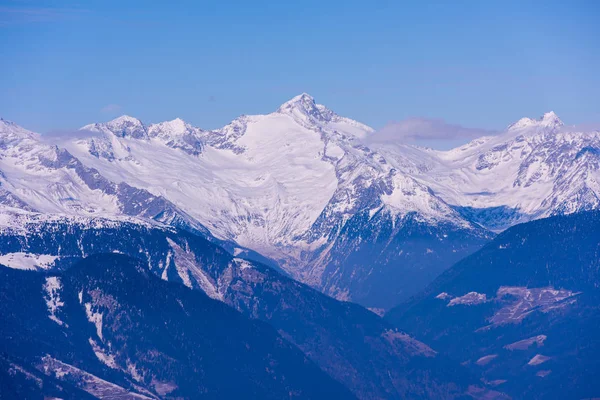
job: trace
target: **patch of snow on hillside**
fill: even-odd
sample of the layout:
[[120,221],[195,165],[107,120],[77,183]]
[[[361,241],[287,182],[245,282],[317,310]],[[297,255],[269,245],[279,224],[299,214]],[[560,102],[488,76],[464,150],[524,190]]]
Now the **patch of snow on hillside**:
[[65,323],[57,317],[57,313],[64,304],[60,297],[60,292],[62,288],[62,284],[59,277],[52,276],[46,278],[46,283],[44,284],[45,296],[46,303],[49,313],[49,318],[53,321],[62,326]]
[[223,296],[218,291],[213,278],[206,273],[197,263],[194,253],[182,247],[170,238],[166,238],[173,251],[175,267],[184,284],[192,289],[193,285],[191,279],[192,276],[195,281],[206,294],[210,297],[217,300],[223,300]]
[[89,342],[95,354],[99,361],[100,361],[104,364],[113,369],[117,369],[119,368],[115,360],[114,355],[109,354],[104,351],[92,338],[89,338]]
[[0,255],[0,264],[1,264],[14,269],[28,270],[47,269],[51,268],[58,257],[57,256],[42,254],[38,254],[19,252],[9,253]]
[[75,382],[75,385],[92,395],[98,398],[111,399],[145,399],[150,400],[151,398],[132,391],[107,381],[85,371],[56,359],[47,354],[42,359],[42,364],[40,368],[46,375],[51,376],[63,381],[71,383]]
[[486,365],[496,358],[497,358],[498,355],[497,354],[493,354],[491,355],[487,355],[480,358],[476,361],[476,364],[480,366]]
[[528,365],[533,366],[535,366],[543,363],[551,359],[551,357],[545,356],[540,354],[536,354],[528,363]]
[[251,263],[246,260],[238,258],[234,258],[234,260],[233,260],[236,264],[242,270],[248,269],[253,267]]
[[144,379],[143,376],[138,370],[135,364],[129,359],[127,359],[126,364],[127,368],[127,372],[129,373],[132,378],[138,382],[143,382]]
[[85,308],[86,314],[88,321],[94,324],[96,328],[96,332],[98,336],[102,341],[103,339],[102,332],[103,314],[98,312],[94,312],[92,309],[92,304],[90,303],[85,303]]
[[535,344],[538,347],[542,347],[547,337],[546,335],[538,335],[533,337],[515,342],[503,347],[509,350],[526,350]]
[[507,304],[499,310],[490,318],[490,322],[495,325],[509,323],[519,323],[527,316],[536,311],[546,313],[559,308],[564,308],[576,301],[576,297],[579,293],[564,289],[555,289],[550,287],[542,288],[510,287],[503,286],[498,289],[496,299]]
[[486,294],[482,294],[475,292],[470,292],[462,296],[453,298],[448,304],[448,306],[463,305],[475,305],[484,303],[488,300]]

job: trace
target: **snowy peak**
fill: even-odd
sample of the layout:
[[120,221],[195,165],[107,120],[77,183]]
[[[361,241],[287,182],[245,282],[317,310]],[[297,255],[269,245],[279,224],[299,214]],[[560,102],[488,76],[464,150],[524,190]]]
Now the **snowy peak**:
[[[460,208],[465,216],[487,228],[499,231],[517,223],[558,214],[566,214],[600,207],[600,149],[600,132],[586,131],[566,127],[555,112],[548,112],[538,119],[524,118],[511,125],[505,133],[485,139],[478,139],[466,145],[447,151],[412,153],[397,149],[384,149],[396,167],[414,177],[429,187],[447,203]],[[403,163],[404,158],[409,158],[412,163]]]
[[508,131],[520,130],[525,129],[537,127],[543,128],[558,129],[564,125],[560,118],[552,111],[546,113],[540,118],[536,120],[531,118],[522,118],[518,121],[508,127]]
[[148,128],[148,136],[151,138],[157,138],[170,147],[180,149],[191,155],[198,155],[202,151],[203,145],[201,138],[201,129],[192,126],[179,118],[172,120],[150,125]]
[[143,123],[138,119],[134,117],[132,117],[128,115],[123,115],[121,116],[116,118],[106,123],[108,124],[106,125],[113,126],[129,125],[134,126],[143,126]]
[[191,125],[190,125],[180,118],[175,118],[175,119],[151,125],[150,128],[151,129],[155,127],[164,129],[174,133],[185,133],[186,131],[191,129]]
[[561,126],[565,125],[563,123],[557,115],[552,111],[551,111],[544,114],[541,119],[541,123],[546,126]]
[[4,146],[9,143],[14,143],[21,140],[26,139],[33,139],[38,136],[34,133],[18,125],[13,122],[5,120],[0,117],[0,146]]
[[301,94],[296,96],[281,105],[278,110],[280,112],[284,112],[295,108],[300,109],[307,109],[314,108],[316,105],[314,98],[310,95],[306,93]]
[[147,129],[145,125],[138,119],[125,115],[115,119],[111,121],[106,124],[109,129],[118,136],[125,137],[129,137],[137,139],[147,139]]
[[[194,127],[183,120],[179,118],[146,126],[138,119],[130,116],[124,115],[106,123],[97,123],[84,126],[80,130],[85,130],[103,133],[106,137],[100,140],[90,139],[90,152],[98,157],[98,147],[102,147],[101,152],[106,154],[106,158],[111,159],[115,158],[113,151],[115,146],[124,148],[127,154],[131,143],[127,143],[129,139],[144,140],[156,139],[169,147],[179,149],[191,155],[199,155],[203,147],[203,142],[201,138],[202,130]],[[117,141],[110,139],[116,137]]]
[[109,132],[119,137],[130,137],[136,139],[148,139],[147,127],[138,119],[127,115],[123,115],[106,123],[99,123],[87,125],[81,128],[81,130],[88,130],[96,132]]
[[316,103],[313,97],[306,93],[303,93],[298,95],[281,105],[277,111],[279,113],[286,114],[302,120],[311,119],[320,122],[329,122],[335,114],[324,106],[316,104]]
[[14,123],[14,122],[3,119],[5,118],[0,118],[0,129],[4,130],[6,128],[12,126],[19,126]]
[[166,121],[154,124],[148,125],[148,133],[150,137],[163,136],[169,136],[173,137],[178,136],[182,136],[191,132],[195,130],[192,126],[181,119],[177,118],[170,121]]
[[[297,151],[302,153],[302,146],[306,144],[306,138],[300,139],[297,134],[304,131],[312,140],[317,138],[319,150],[309,156],[320,159],[326,142],[342,140],[352,147],[356,138],[364,138],[374,130],[363,124],[348,118],[341,117],[323,105],[316,103],[314,98],[306,93],[302,93],[281,105],[275,112],[264,115],[242,115],[224,127],[213,131],[201,131],[201,139],[210,147],[230,150],[236,154],[241,154],[252,148],[263,156],[270,157],[270,155],[264,154],[266,150],[275,151],[273,146],[284,144],[284,150],[298,145]],[[257,148],[257,143],[265,142]],[[339,155],[341,150],[337,151],[333,149]],[[335,147],[333,142],[330,147]]]
[[143,122],[136,118],[126,115],[124,115],[105,123],[92,123],[79,129],[97,132],[111,133],[119,137],[125,138],[146,139],[150,137],[163,136],[167,135],[172,136],[182,136],[188,133],[198,130],[180,118],[153,124],[146,126]]
[[317,104],[314,98],[306,93],[302,93],[281,105],[275,114],[281,114],[290,116],[295,122],[309,129],[324,132],[340,134],[344,136],[356,138],[363,138],[374,131],[372,128],[354,120],[340,116],[328,108],[321,104]]

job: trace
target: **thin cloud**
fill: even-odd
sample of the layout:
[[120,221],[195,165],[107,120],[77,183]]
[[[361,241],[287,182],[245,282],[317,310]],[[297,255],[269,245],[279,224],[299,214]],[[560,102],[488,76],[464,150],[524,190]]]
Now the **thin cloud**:
[[120,105],[116,104],[109,104],[105,106],[100,110],[103,113],[114,113],[119,112],[122,108]]
[[566,125],[561,128],[561,131],[566,132],[572,132],[576,131],[581,132],[600,131],[600,123],[582,123],[580,124],[570,125]]
[[43,140],[52,144],[56,144],[63,140],[68,140],[85,138],[92,137],[99,137],[103,134],[99,132],[80,129],[75,130],[73,129],[66,129],[64,130],[53,130],[45,133],[40,136]]
[[464,127],[460,125],[447,123],[442,119],[434,119],[413,117],[397,122],[391,122],[378,131],[369,136],[366,140],[370,143],[412,143],[424,141],[444,141],[467,140],[483,136],[487,136],[497,134],[497,132],[490,130]]

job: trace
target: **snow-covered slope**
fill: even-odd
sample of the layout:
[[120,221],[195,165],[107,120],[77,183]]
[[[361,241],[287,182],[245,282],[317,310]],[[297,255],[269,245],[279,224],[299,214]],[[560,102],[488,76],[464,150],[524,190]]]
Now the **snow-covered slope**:
[[1,120],[0,127],[0,183],[3,192],[9,192],[11,200],[7,205],[19,206],[47,212],[69,212],[87,214],[99,213],[103,212],[116,214],[120,210],[116,197],[88,185],[85,181],[88,173],[91,180],[100,178],[92,171],[86,171],[71,155],[58,147],[44,144],[38,135],[9,122]]
[[585,210],[595,209],[600,206],[599,193],[600,131],[583,132],[575,128],[565,126],[555,113],[549,111],[538,120],[523,118],[508,127],[506,131],[497,136],[480,138],[460,147],[447,151],[436,151],[405,146],[375,145],[376,149],[381,152],[398,168],[432,188],[434,192],[450,204],[459,207],[464,214],[491,229],[502,230],[518,222],[558,214],[565,214]]
[[[99,136],[62,143],[72,153],[114,181],[123,181],[168,199],[204,224],[218,237],[231,240],[289,264],[291,268],[296,268],[300,259],[329,242],[353,214],[367,207],[375,212],[385,207],[397,214],[415,213],[432,221],[452,221],[461,226],[468,226],[467,222],[423,185],[396,170],[380,155],[362,145],[360,139],[372,133],[372,129],[355,121],[337,115],[305,93],[283,104],[276,112],[267,115],[243,116],[217,131],[205,131],[192,127],[180,120],[146,126],[138,120],[124,116],[108,123],[88,125],[82,129],[103,133]],[[197,143],[195,152],[185,151],[171,143],[188,136],[187,142]]]
[[[538,120],[523,118],[498,136],[480,138],[458,148],[445,152],[405,145],[377,145],[372,128],[334,113],[305,93],[286,102],[271,114],[239,117],[221,129],[210,131],[199,129],[179,119],[148,125],[127,115],[109,122],[86,125],[78,137],[57,139],[51,146],[37,135],[8,122],[1,120],[0,203],[30,211],[76,215],[116,217],[126,215],[209,229],[212,235],[258,252],[277,261],[292,276],[337,297],[368,303],[372,293],[390,291],[386,297],[407,296],[449,265],[454,258],[468,254],[491,237],[482,227],[498,231],[519,222],[549,215],[597,208],[600,204],[597,174],[600,158],[600,132],[578,132],[565,126],[554,113],[548,113]],[[401,285],[401,281],[422,282],[415,287]],[[373,299],[373,306],[389,306]],[[414,277],[410,271],[427,270]],[[368,136],[370,147],[363,145]]]
[[[194,127],[180,119],[149,125],[125,115],[109,122],[86,125],[78,137],[57,139],[52,146],[33,133],[5,121],[1,123],[0,202],[8,206],[35,211],[76,215],[131,216],[156,219],[168,223],[184,220],[188,225],[205,226],[212,235],[258,252],[277,261],[292,276],[337,297],[377,307],[390,306],[381,298],[389,297],[392,302],[411,294],[458,258],[468,254],[491,237],[484,228],[500,231],[518,222],[549,215],[599,207],[597,175],[600,153],[599,132],[577,132],[564,126],[554,113],[548,113],[539,120],[521,119],[499,136],[479,138],[459,148],[444,152],[405,145],[380,145],[375,142],[372,128],[336,114],[304,93],[286,102],[271,114],[239,117],[221,129],[210,131]],[[382,294],[377,301],[370,296],[374,293]]]
[[134,217],[185,227],[204,234],[209,232],[202,225],[164,198],[152,194],[145,190],[130,185],[122,180],[109,180],[97,170],[86,165],[65,149],[53,144],[49,144],[38,135],[5,120],[0,120],[0,206],[47,214],[58,214],[67,217],[103,217],[113,219],[127,219]]
[[[373,133],[372,129],[358,122],[339,116],[304,93],[286,102],[271,114],[239,117],[221,129],[209,131],[194,127],[180,119],[148,125],[128,115],[109,122],[85,125],[80,135],[70,138],[55,138],[51,145],[35,134],[4,121],[0,133],[5,140],[0,169],[5,172],[0,199],[5,205],[42,212],[74,215],[131,216],[153,218],[166,223],[183,220],[189,225],[204,226],[219,239],[231,241],[278,261],[289,274],[339,298],[352,299],[352,271],[341,272],[338,260],[372,247],[373,229],[378,231],[376,240],[388,242],[403,232],[407,219],[428,226],[443,226],[443,231],[462,230],[478,240],[485,239],[486,235],[422,183],[392,165],[379,153],[365,146],[361,140]],[[447,245],[435,255],[444,259],[445,251],[460,255],[466,250]],[[390,262],[387,252],[397,250],[385,245],[380,254],[374,256]],[[346,241],[349,220],[358,236]],[[354,269],[368,269],[362,260]],[[444,232],[430,234],[444,240]],[[394,294],[403,291],[393,287]]]

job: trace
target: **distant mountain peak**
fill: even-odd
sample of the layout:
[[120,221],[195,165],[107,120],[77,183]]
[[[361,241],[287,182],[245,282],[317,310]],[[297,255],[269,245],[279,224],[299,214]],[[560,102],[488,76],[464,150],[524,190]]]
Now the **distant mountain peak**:
[[295,104],[300,102],[305,103],[311,104],[315,104],[315,100],[312,96],[305,92],[302,93],[294,97],[283,104],[282,107],[288,104]]
[[183,133],[191,129],[192,129],[191,125],[186,122],[180,118],[175,118],[175,119],[154,124],[149,126],[149,130],[158,129],[172,133]]
[[551,111],[546,113],[545,113],[542,117],[540,121],[543,125],[559,127],[565,125],[555,112]]
[[174,119],[166,122],[168,122],[170,124],[183,125],[187,125],[187,123],[182,119],[178,117]]
[[90,124],[80,128],[81,130],[98,131],[102,132],[104,131],[108,131],[117,136],[122,137],[129,137],[137,139],[148,139],[147,128],[139,119],[127,115],[123,115],[105,123],[100,123]]
[[8,140],[12,141],[35,137],[38,135],[30,131],[11,121],[1,118],[0,119],[0,137],[2,141]]
[[544,113],[542,117],[538,119],[526,118],[528,117],[522,118],[515,123],[509,126],[507,130],[523,129],[536,126],[540,127],[553,128],[561,128],[564,124],[554,111],[550,111],[545,113]]
[[149,125],[147,129],[148,136],[152,138],[158,138],[170,147],[178,148],[192,155],[199,155],[203,147],[202,141],[199,135],[202,130],[194,127],[178,117],[176,119]]
[[0,118],[0,130],[13,129],[26,130],[17,124],[9,120],[3,119],[5,118]]
[[280,106],[277,112],[295,117],[311,118],[317,121],[325,122],[330,121],[335,114],[324,106],[317,104],[312,96],[306,93],[303,93],[294,97]]
[[107,121],[107,125],[127,124],[138,125],[142,125],[143,127],[143,123],[138,119],[134,117],[127,115],[123,115],[121,116],[116,118],[108,122]]

